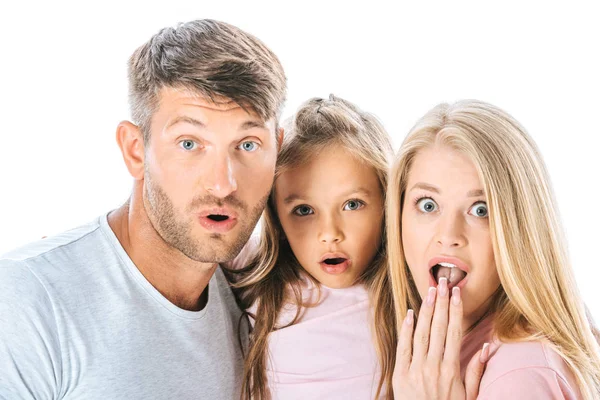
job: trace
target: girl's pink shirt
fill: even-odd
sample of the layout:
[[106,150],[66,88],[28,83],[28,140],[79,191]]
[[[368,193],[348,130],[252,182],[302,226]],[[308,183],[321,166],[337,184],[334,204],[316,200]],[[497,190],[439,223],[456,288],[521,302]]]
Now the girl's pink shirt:
[[559,399],[573,400],[582,398],[575,377],[563,359],[546,342],[540,341],[502,343],[493,337],[493,317],[488,317],[463,338],[461,354],[461,373],[464,378],[465,368],[472,357],[486,342],[490,343],[490,357],[481,381],[478,399],[482,400]]
[[[356,285],[350,288],[336,289],[321,286],[321,300],[316,307],[305,308],[301,317],[296,323],[273,332],[269,336],[269,357],[267,375],[269,386],[273,399],[374,399],[379,378],[377,357],[370,328],[370,311],[368,295],[363,285]],[[281,327],[290,322],[296,314],[296,308],[290,305],[284,308],[280,314],[279,322]],[[303,293],[305,299],[316,298],[318,292],[316,287],[308,285]]]
[[[379,364],[371,332],[371,313],[367,291],[363,285],[356,285],[350,288],[334,289],[320,285],[320,301],[317,306],[304,308],[299,320],[295,324],[276,330],[268,336],[268,363],[267,376],[269,388],[273,399],[374,399],[380,377]],[[285,326],[296,316],[296,307],[288,303],[281,311],[278,321],[278,326]],[[302,293],[305,300],[317,300],[319,290],[309,279],[305,279]],[[233,268],[242,267],[248,261],[252,248],[256,246],[255,239],[251,241],[234,262]],[[256,310],[256,304],[247,311],[253,314]],[[384,390],[381,399],[386,395]]]

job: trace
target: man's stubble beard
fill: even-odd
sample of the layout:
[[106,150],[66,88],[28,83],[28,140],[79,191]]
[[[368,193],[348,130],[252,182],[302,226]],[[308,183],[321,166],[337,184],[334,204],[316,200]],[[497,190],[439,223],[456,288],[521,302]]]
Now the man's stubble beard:
[[[150,174],[146,171],[144,181],[144,187],[143,202],[146,213],[155,230],[165,243],[181,252],[187,257],[195,261],[205,263],[221,263],[233,260],[239,253],[249,239],[263,211],[269,196],[269,191],[249,212],[247,205],[233,195],[228,196],[222,199],[209,195],[194,199],[191,204],[187,207],[186,212],[190,219],[179,218],[172,202],[162,188],[151,179]],[[194,238],[192,232],[193,222],[192,217],[194,209],[204,206],[229,206],[237,210],[238,214],[237,233],[232,242],[227,240],[227,234],[207,233],[206,238]]]

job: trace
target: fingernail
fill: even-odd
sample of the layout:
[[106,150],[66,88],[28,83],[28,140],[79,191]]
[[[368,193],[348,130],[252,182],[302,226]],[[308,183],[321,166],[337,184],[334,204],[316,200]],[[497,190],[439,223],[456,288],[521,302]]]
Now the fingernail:
[[412,309],[409,309],[405,318],[405,324],[408,326],[412,325],[414,318],[414,313]]
[[489,343],[484,343],[482,350],[482,351],[480,354],[480,359],[479,359],[481,363],[485,363],[487,361],[489,354]]
[[454,305],[459,305],[461,301],[460,293],[460,289],[457,287],[453,287],[452,290],[452,301]]
[[447,279],[448,278],[441,278],[439,281],[438,287],[439,295],[444,296],[446,296],[448,292]]
[[427,298],[427,305],[432,306],[434,305],[436,293],[436,288],[434,287],[430,287],[429,290]]

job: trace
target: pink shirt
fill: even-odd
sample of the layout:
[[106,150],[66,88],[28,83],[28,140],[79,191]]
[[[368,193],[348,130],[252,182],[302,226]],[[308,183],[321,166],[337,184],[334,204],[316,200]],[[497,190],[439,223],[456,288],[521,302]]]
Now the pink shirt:
[[[496,340],[492,348],[498,346],[489,359],[481,381],[478,399],[482,400],[559,399],[566,399],[570,400],[581,399],[581,395],[574,376],[564,361],[547,343],[540,341],[509,343],[502,343]],[[486,342],[492,343],[493,318],[487,318],[472,331],[464,337],[461,353],[462,375],[471,358],[482,346]]]
[[[367,292],[362,284],[343,289],[332,289],[321,285],[321,300],[317,306],[305,308],[299,320],[293,325],[274,331],[269,335],[267,373],[268,385],[273,399],[331,399],[374,399],[380,375],[377,356],[371,332],[371,311]],[[254,237],[236,259],[233,267],[238,268],[247,263],[257,243]],[[288,304],[281,310],[277,326],[284,326],[292,320],[296,313],[295,306]],[[304,300],[317,300],[318,289],[310,280],[306,278],[303,293]],[[253,306],[248,310],[253,314],[257,307]],[[386,395],[382,389],[382,398]]]
[[[367,291],[360,285],[343,289],[332,289],[321,285],[321,302],[315,307],[306,308],[299,321],[288,327],[272,332],[269,337],[269,357],[267,377],[273,399],[374,399],[379,378],[378,361],[371,332],[371,315]],[[295,307],[289,305],[282,310],[279,320],[280,324],[286,324],[292,320],[295,314]],[[317,288],[309,283],[303,294],[307,298],[316,298]]]

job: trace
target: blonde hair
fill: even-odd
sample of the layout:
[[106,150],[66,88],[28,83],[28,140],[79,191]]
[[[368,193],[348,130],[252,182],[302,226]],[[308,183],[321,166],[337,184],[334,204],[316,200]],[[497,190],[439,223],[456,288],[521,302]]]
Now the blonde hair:
[[[314,98],[304,103],[293,118],[287,122],[284,140],[278,159],[275,177],[275,184],[263,216],[262,233],[257,255],[247,268],[241,272],[246,274],[236,286],[241,305],[245,310],[256,302],[257,306],[255,322],[246,359],[242,392],[242,398],[270,398],[266,380],[266,371],[269,333],[282,327],[277,325],[279,313],[284,304],[290,302],[296,305],[298,310],[294,319],[288,326],[295,323],[299,317],[301,308],[308,306],[302,299],[300,272],[302,268],[290,248],[278,219],[274,199],[277,177],[287,170],[299,166],[321,151],[332,146],[341,146],[377,173],[382,193],[387,186],[387,175],[393,151],[388,136],[383,127],[373,115],[362,111],[352,103],[331,95],[328,99]],[[393,300],[387,272],[387,259],[385,253],[385,230],[382,224],[382,241],[377,255],[360,279],[367,288],[373,309],[373,333],[382,373],[377,393],[386,385],[387,392],[391,395],[391,377],[393,370],[396,341],[396,332],[393,308]]]
[[542,158],[533,140],[516,120],[502,110],[484,102],[467,100],[455,103],[438,105],[417,122],[404,141],[390,173],[387,203],[387,223],[389,266],[396,310],[396,321],[400,324],[408,309],[419,310],[420,298],[405,260],[401,239],[402,206],[408,178],[414,157],[424,148],[440,144],[450,146],[470,158],[477,170],[487,198],[492,245],[501,286],[494,296],[490,312],[494,313],[495,333],[502,341],[528,341],[546,339],[571,368],[586,400],[600,392],[600,352],[585,312],[568,258],[566,244],[549,178]]

